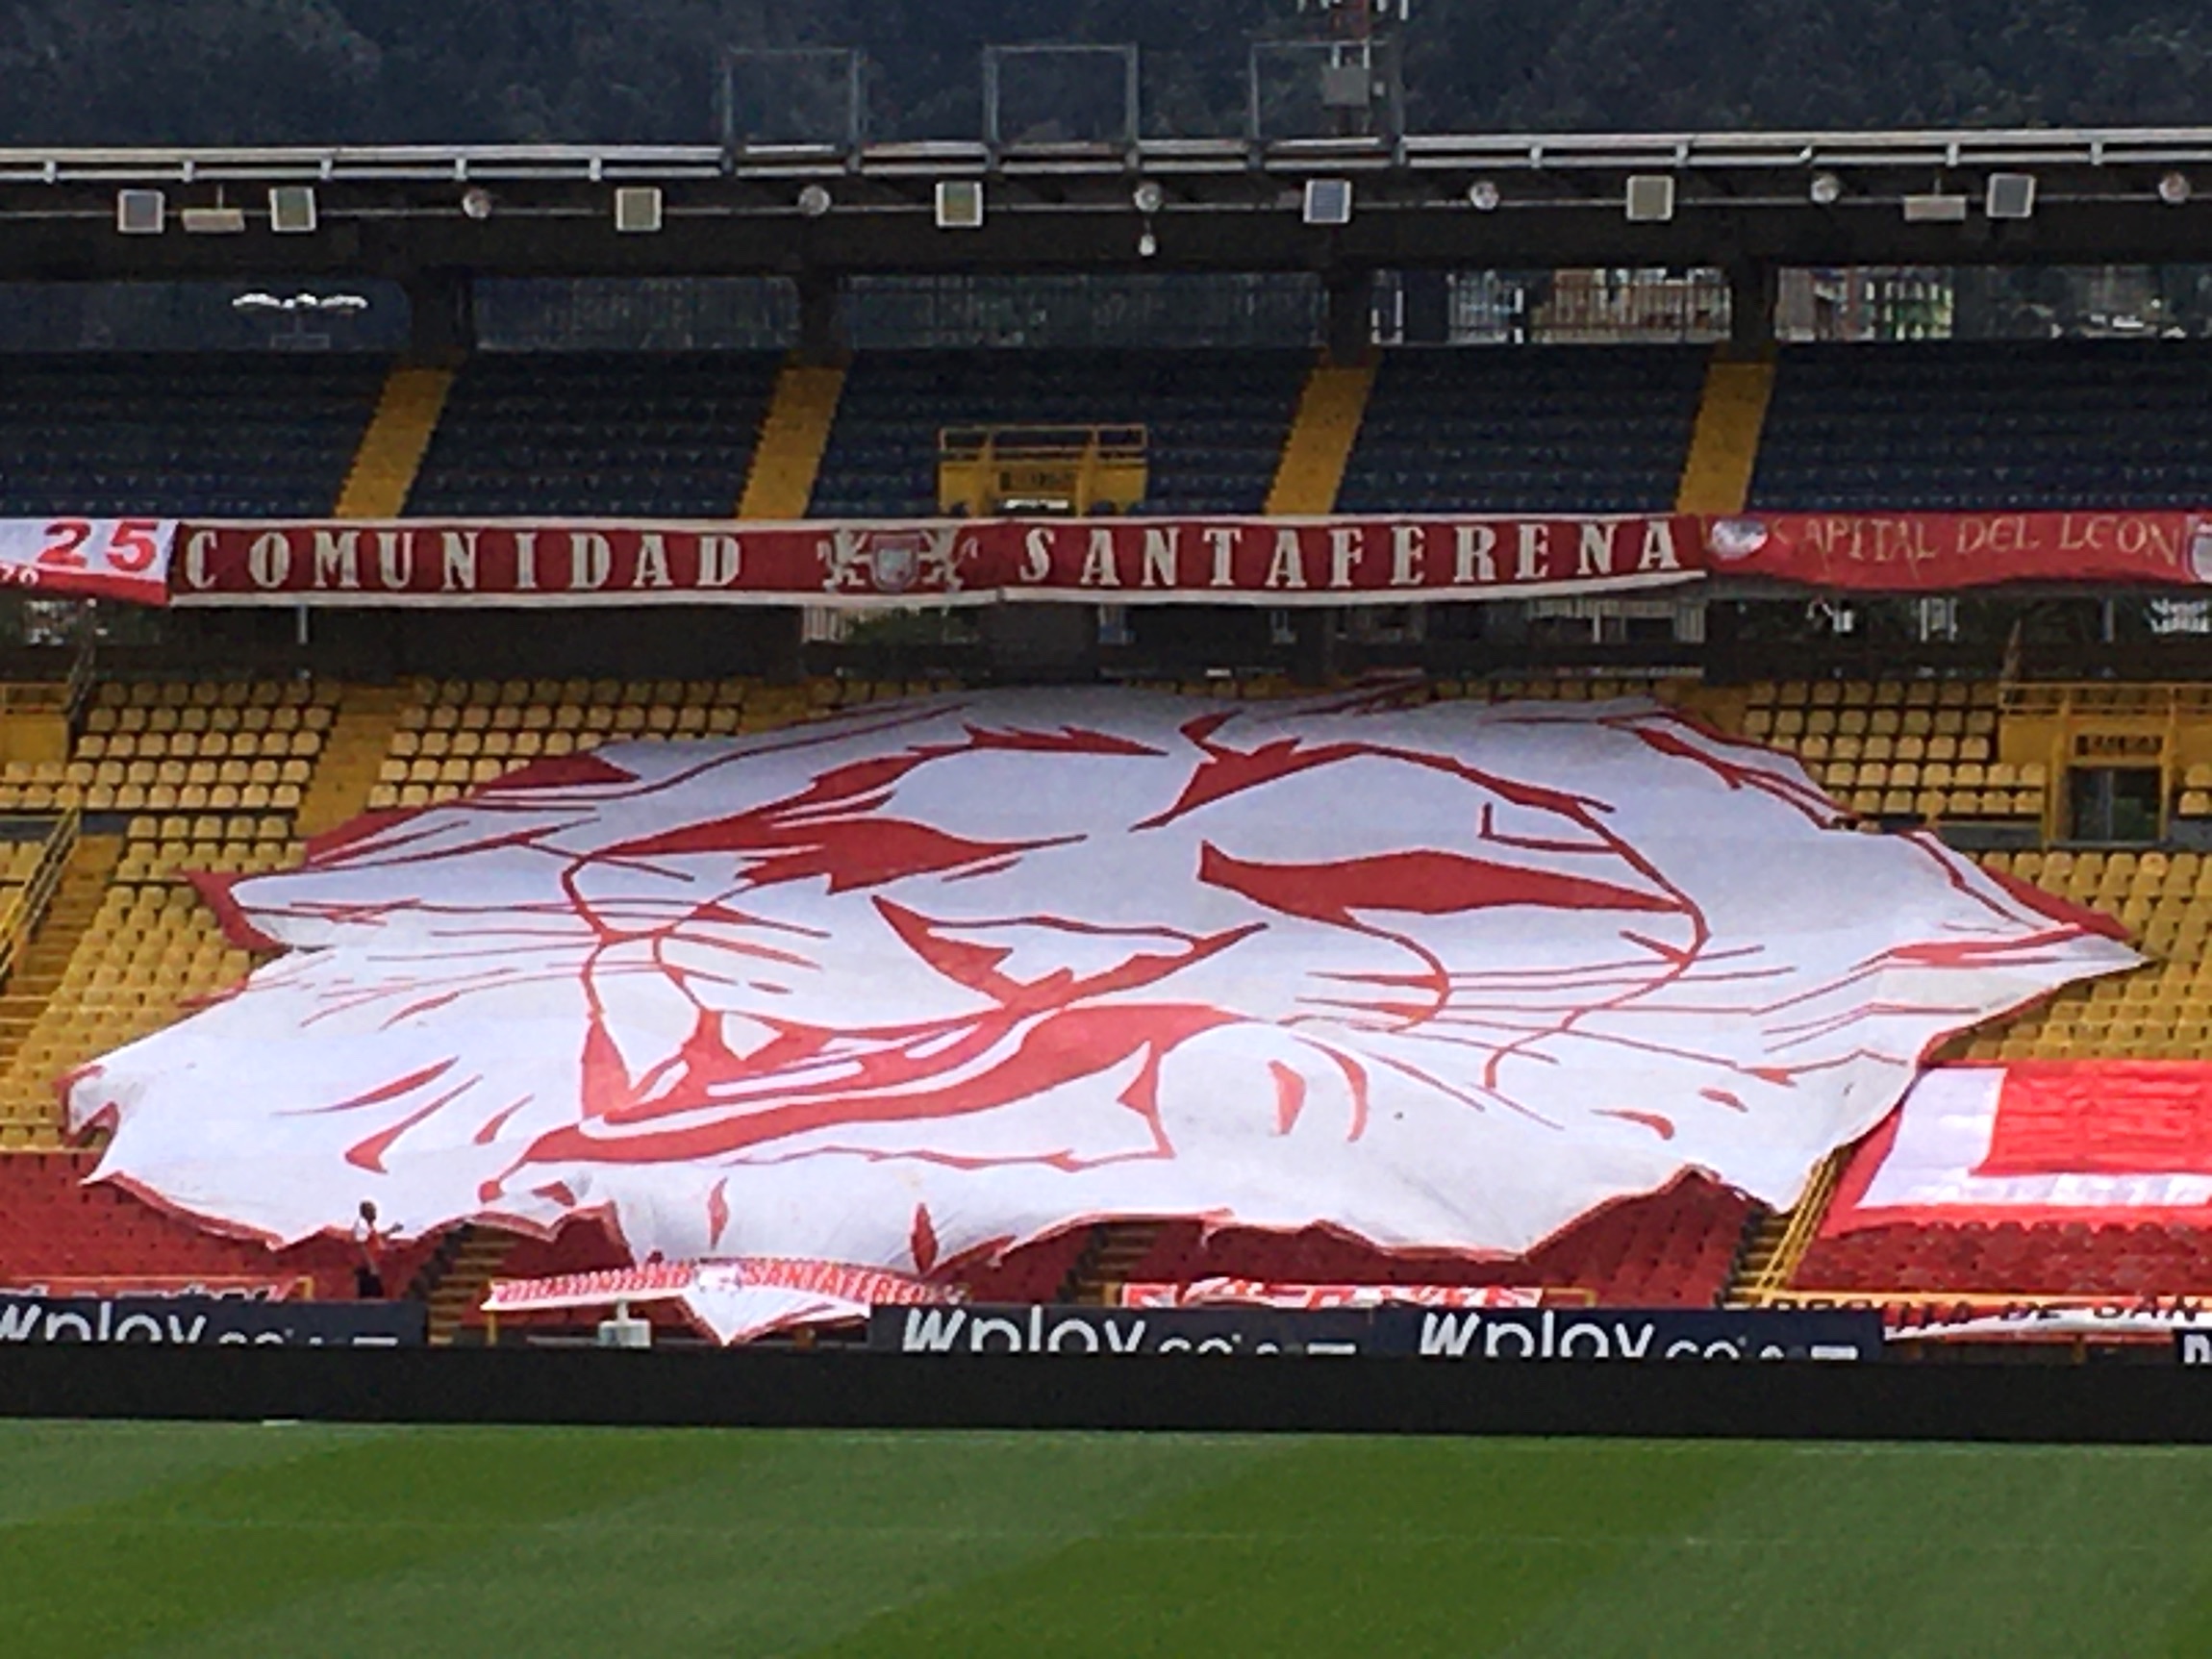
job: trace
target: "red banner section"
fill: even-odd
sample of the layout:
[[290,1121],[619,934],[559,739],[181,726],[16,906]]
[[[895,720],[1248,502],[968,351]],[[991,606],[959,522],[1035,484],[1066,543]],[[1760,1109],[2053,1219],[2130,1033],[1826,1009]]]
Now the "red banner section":
[[1921,1075],[1898,1112],[1855,1151],[1822,1223],[1822,1236],[1834,1238],[1872,1227],[1975,1222],[2140,1224],[2178,1220],[2200,1227],[2212,1214],[2212,1062],[2084,1060],[1938,1068]]
[[180,536],[171,580],[177,602],[362,604],[596,604],[742,602],[855,606],[1038,600],[1340,605],[1601,591],[1680,582],[1699,574],[1699,522],[1690,516],[1528,518],[1157,519],[1015,519],[807,524],[448,521],[189,525]]
[[177,526],[174,520],[156,518],[118,519],[59,518],[0,518],[0,587],[18,588],[44,595],[110,598],[156,606],[167,602],[169,579],[168,566]]
[[1760,576],[1825,588],[1891,591],[1944,591],[2013,581],[2114,582],[2196,586],[2212,581],[2212,514],[2186,512],[2035,512],[2031,513],[1783,514],[1707,520],[1701,561],[1708,573]]
[[749,603],[855,607],[1034,601],[1347,605],[1605,593],[1732,573],[1823,589],[1934,593],[2015,581],[2201,586],[2212,582],[2212,512],[2111,512],[1496,517],[997,519],[791,523],[526,520],[188,524],[175,530],[173,561],[167,523],[20,522],[16,556],[0,521],[0,579],[161,603],[163,562],[168,598],[187,603],[578,605]]

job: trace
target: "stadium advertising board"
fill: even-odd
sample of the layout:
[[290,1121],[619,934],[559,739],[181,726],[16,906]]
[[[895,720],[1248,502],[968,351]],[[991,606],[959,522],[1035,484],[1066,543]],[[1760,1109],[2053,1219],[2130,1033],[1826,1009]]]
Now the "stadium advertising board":
[[869,1315],[867,1342],[872,1350],[912,1354],[1062,1354],[1108,1356],[1182,1353],[1209,1356],[1345,1356],[1399,1351],[1384,1342],[1374,1310],[1296,1311],[1226,1307],[1132,1310],[1063,1305],[981,1306],[877,1307]]
[[900,1353],[1118,1355],[1182,1352],[1218,1356],[1302,1354],[1415,1357],[1477,1363],[1572,1362],[1638,1363],[1768,1360],[1872,1361],[1883,1357],[1883,1330],[1878,1315],[1860,1310],[1792,1311],[1422,1308],[1399,1305],[1370,1308],[1293,1309],[1243,1307],[1111,1309],[1038,1305],[993,1307],[878,1307],[869,1316],[870,1348]]
[[1868,1310],[1772,1311],[1692,1309],[1638,1310],[1602,1309],[1471,1310],[1392,1308],[1376,1315],[1387,1347],[1427,1358],[1492,1363],[1583,1361],[1617,1363],[1768,1360],[1868,1361],[1881,1358],[1884,1337],[1880,1316]]
[[1562,516],[1538,518],[1122,519],[1005,519],[785,524],[567,521],[189,524],[181,535],[173,595],[179,602],[368,604],[488,602],[505,604],[792,603],[848,606],[1076,599],[1114,603],[1348,604],[1611,591],[1682,582],[1697,575],[1699,521],[1676,516]]
[[176,521],[150,517],[128,519],[56,518],[0,519],[0,586],[54,595],[102,597],[157,605],[168,602],[170,554],[177,531]]
[[2197,586],[2212,580],[2212,514],[2172,511],[2097,512],[1778,514],[1710,519],[1705,526],[1702,565],[1708,574],[1759,576],[1830,589],[1934,592],[2015,581],[2113,582]]
[[427,1309],[413,1302],[319,1303],[207,1296],[50,1297],[0,1295],[0,1345],[109,1344],[173,1345],[414,1346],[427,1342]]

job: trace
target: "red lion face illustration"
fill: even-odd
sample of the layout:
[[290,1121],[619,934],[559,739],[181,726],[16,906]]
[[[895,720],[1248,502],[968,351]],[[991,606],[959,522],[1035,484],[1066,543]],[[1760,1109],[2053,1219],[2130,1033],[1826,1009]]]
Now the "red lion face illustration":
[[744,740],[623,745],[528,768],[447,808],[356,825],[303,867],[216,892],[234,925],[289,949],[228,999],[104,1061],[72,1085],[73,1115],[116,1128],[104,1169],[196,1214],[286,1240],[342,1223],[364,1194],[411,1232],[474,1218],[542,1229],[581,1210],[604,1214],[640,1257],[794,1256],[924,1272],[1101,1217],[1194,1217],[1262,1228],[1329,1225],[1385,1246],[1521,1252],[1594,1206],[1698,1168],[1777,1204],[1792,1201],[1812,1163],[1886,1113],[1932,1041],[2076,978],[2135,961],[2078,916],[1995,882],[1930,841],[1851,835],[1793,761],[1712,735],[1650,704],[1238,707],[1103,691],[950,696]]

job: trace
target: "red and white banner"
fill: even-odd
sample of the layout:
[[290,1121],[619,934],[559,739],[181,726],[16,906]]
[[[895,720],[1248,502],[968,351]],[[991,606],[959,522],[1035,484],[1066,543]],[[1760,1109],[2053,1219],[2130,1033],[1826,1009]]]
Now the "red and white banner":
[[313,1300],[316,1287],[312,1276],[289,1278],[247,1275],[165,1275],[121,1274],[82,1275],[31,1273],[21,1283],[0,1284],[0,1296],[86,1297],[107,1298],[229,1297],[258,1301]]
[[1758,576],[1827,589],[1938,592],[2009,582],[2149,583],[2193,587],[2212,581],[2212,512],[2111,512],[1768,514],[1707,520],[1703,539],[1707,574]]
[[1968,1221],[2145,1223],[2175,1219],[2212,1221],[2212,1063],[2150,1061],[2049,1061],[1998,1066],[1943,1068],[1921,1078],[1894,1117],[1855,1153],[1822,1226],[1823,1237],[1898,1224],[1955,1224]]
[[112,519],[58,518],[0,518],[0,586],[53,595],[103,597],[154,605],[168,603],[170,555],[177,529],[176,521],[156,518]]
[[[67,1087],[72,1125],[113,1129],[99,1173],[224,1227],[283,1242],[347,1227],[365,1197],[405,1237],[470,1221],[544,1231],[591,1213],[641,1259],[799,1258],[944,1279],[950,1267],[1108,1219],[1179,1219],[1287,1232],[1321,1226],[1377,1248],[1518,1257],[1606,1201],[1663,1189],[1691,1169],[1787,1207],[1819,1161],[1881,1120],[1933,1043],[2074,981],[2139,962],[2079,911],[1994,878],[1930,838],[1855,836],[1794,759],[1713,733],[1647,701],[1393,707],[1380,698],[1236,705],[1119,691],[977,693],[870,707],[792,730],[683,745],[631,742],[532,766],[447,806],[365,819],[318,843],[303,868],[235,880],[225,904],[235,927],[290,951],[223,1000],[78,1072]],[[747,1287],[717,1316],[742,1325]]]
[[627,604],[737,602],[865,606],[1074,599],[1097,603],[1350,604],[1604,591],[1680,582],[1697,574],[1698,520],[1682,516],[1535,518],[1214,519],[1096,518],[780,523],[440,521],[193,524],[184,530],[173,590],[179,602],[362,604]]
[[0,581],[152,603],[364,605],[608,605],[737,603],[874,607],[1025,601],[1348,605],[1621,592],[1726,573],[1868,591],[1947,591],[2012,581],[2200,585],[2212,580],[2212,513],[2150,512],[1778,514],[1703,519],[1683,515],[1556,515],[1537,517],[1089,518],[792,522],[573,520],[433,520],[189,523],[152,520],[0,520]]
[[1502,1286],[1376,1284],[1284,1284],[1215,1276],[1184,1285],[1162,1283],[1130,1283],[1119,1287],[1117,1305],[1132,1308],[1169,1308],[1234,1305],[1303,1310],[1405,1305],[1445,1308],[1536,1308],[1543,1304],[1544,1292],[1537,1288]]
[[795,1326],[864,1320],[872,1306],[942,1303],[959,1299],[951,1287],[927,1283],[909,1275],[827,1262],[754,1259],[702,1263],[653,1263],[633,1268],[492,1283],[482,1306],[487,1313],[508,1315],[594,1309],[665,1301],[681,1303],[695,1324],[725,1342],[742,1341]]

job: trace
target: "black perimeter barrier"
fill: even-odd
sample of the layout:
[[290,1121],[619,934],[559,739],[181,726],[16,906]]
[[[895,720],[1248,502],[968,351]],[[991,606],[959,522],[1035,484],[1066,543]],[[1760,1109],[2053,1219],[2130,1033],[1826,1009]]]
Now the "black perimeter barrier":
[[910,1355],[851,1350],[669,1351],[55,1345],[0,1351],[0,1417],[905,1429],[1050,1429],[1328,1432],[2131,1444],[2212,1443],[2212,1368],[2164,1363],[2063,1364],[1751,1362],[1621,1364],[1581,1360],[1476,1367],[1424,1358],[993,1355]]

